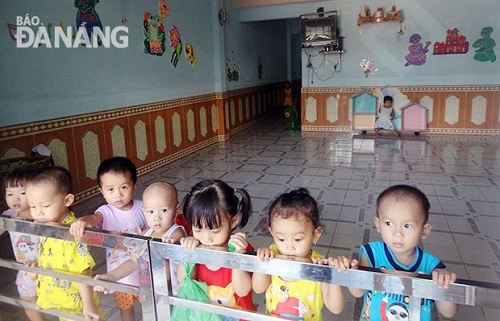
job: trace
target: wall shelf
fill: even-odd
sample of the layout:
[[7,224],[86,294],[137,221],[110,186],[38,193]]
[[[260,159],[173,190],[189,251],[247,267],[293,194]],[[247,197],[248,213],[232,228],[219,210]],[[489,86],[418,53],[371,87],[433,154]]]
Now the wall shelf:
[[401,23],[403,20],[402,14],[400,10],[392,12],[385,12],[383,17],[376,17],[373,15],[365,17],[358,15],[357,22],[358,26],[362,25],[363,24],[373,23],[390,22],[397,22]]

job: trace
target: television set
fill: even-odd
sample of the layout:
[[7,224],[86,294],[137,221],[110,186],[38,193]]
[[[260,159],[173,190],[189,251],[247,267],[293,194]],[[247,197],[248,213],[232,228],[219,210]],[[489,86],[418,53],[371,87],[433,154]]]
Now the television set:
[[337,21],[337,11],[329,11],[327,12],[321,12],[301,15],[299,19],[301,35],[302,47],[326,46],[334,50],[342,50],[341,45],[341,40],[338,34]]

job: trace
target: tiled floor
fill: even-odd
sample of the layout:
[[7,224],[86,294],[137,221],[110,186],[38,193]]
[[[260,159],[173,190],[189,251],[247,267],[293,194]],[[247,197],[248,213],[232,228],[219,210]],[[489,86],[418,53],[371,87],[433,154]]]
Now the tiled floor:
[[[462,279],[500,283],[500,137],[415,136],[407,132],[401,141],[387,134],[375,140],[371,135],[362,136],[345,133],[287,133],[275,122],[269,121],[232,137],[229,141],[211,146],[139,178],[138,198],[147,185],[163,179],[176,185],[182,198],[190,187],[205,178],[219,178],[233,186],[247,188],[252,198],[255,213],[244,230],[255,247],[267,246],[271,239],[267,232],[266,210],[271,200],[281,193],[299,187],[307,187],[319,203],[326,232],[320,239],[316,249],[326,255],[345,255],[357,257],[360,244],[380,239],[374,227],[375,201],[379,193],[389,185],[403,183],[415,185],[426,193],[431,202],[432,234],[422,244],[423,248],[438,256]],[[496,321],[500,311],[462,306],[454,320]],[[347,293],[348,303],[344,312],[339,317],[326,313],[324,320],[352,320],[359,305]],[[76,213],[91,213],[103,200],[97,198],[75,206]],[[11,321],[24,319],[11,317],[13,308],[0,305],[2,319]],[[109,310],[113,305],[108,297],[103,301]],[[255,301],[262,306],[263,296],[258,296]],[[118,320],[116,312],[110,319]]]

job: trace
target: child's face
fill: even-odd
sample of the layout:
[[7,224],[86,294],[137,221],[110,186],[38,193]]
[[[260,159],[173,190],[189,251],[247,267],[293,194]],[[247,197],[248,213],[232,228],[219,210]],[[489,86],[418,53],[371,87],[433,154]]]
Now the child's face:
[[390,100],[386,100],[385,102],[384,100],[384,107],[386,108],[390,108],[392,106],[392,102]]
[[310,220],[303,218],[290,217],[285,219],[278,217],[272,218],[269,230],[280,254],[283,255],[302,258],[310,258],[312,245],[318,240],[322,233],[322,227],[315,228]]
[[73,195],[69,194],[65,195],[59,192],[54,184],[49,182],[41,182],[37,183],[28,183],[26,187],[26,192],[27,202],[29,205],[31,215],[36,223],[58,222],[66,216],[69,212],[68,207],[73,203]]
[[151,228],[156,232],[163,233],[167,231],[173,223],[177,214],[178,207],[178,201],[174,193],[170,193],[164,189],[157,188],[153,190],[149,190],[143,194],[143,205],[144,203],[143,211],[147,222],[150,228]]
[[209,246],[227,247],[229,239],[231,235],[232,231],[238,224],[239,220],[239,216],[235,215],[232,219],[225,216],[222,219],[220,228],[209,229],[207,226],[199,227],[192,226],[193,237],[199,240],[202,245]]
[[414,254],[415,248],[418,244],[421,238],[424,239],[428,236],[432,227],[430,223],[425,223],[425,215],[421,205],[414,199],[407,199],[399,201],[391,197],[381,201],[378,211],[379,216],[374,219],[377,230],[381,235],[383,240],[396,256],[396,258],[403,258]]
[[101,176],[101,184],[100,191],[108,204],[113,206],[121,210],[126,211],[132,208],[133,204],[132,202],[133,198],[133,194],[135,190],[136,186],[131,179],[130,173],[125,173],[127,174],[112,172],[107,172]]
[[5,199],[8,207],[18,213],[25,212],[29,212],[29,208],[28,204],[26,200],[26,196],[25,187],[5,187]]

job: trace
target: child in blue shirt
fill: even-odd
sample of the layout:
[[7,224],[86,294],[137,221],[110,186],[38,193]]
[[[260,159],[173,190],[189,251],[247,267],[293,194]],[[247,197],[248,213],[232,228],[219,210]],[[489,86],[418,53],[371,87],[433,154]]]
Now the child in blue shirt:
[[[428,221],[430,204],[425,194],[416,188],[408,185],[396,185],[388,188],[381,193],[377,200],[377,213],[374,220],[377,231],[381,234],[383,241],[371,242],[360,247],[359,265],[374,268],[427,274],[432,275],[433,282],[439,287],[446,288],[457,279],[456,274],[446,269],[445,265],[436,257],[424,251],[417,246],[420,240],[427,238],[430,233],[432,226]],[[350,293],[357,297],[365,296],[360,321],[381,321],[397,319],[407,319],[409,315],[409,297],[401,295],[369,290],[349,288]],[[457,312],[457,305],[451,302],[422,299],[420,320],[431,321],[431,309],[435,304],[439,312],[449,319]],[[339,260],[342,269],[346,270],[349,266],[357,268],[357,261]]]

